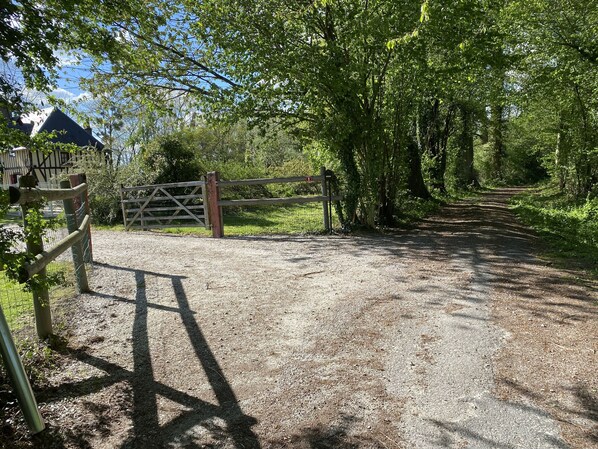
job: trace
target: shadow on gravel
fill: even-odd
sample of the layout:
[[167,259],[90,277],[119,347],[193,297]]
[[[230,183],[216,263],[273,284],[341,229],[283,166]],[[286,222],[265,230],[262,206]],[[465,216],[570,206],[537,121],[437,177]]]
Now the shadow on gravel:
[[[442,430],[443,434],[439,441],[434,441],[435,447],[445,448],[449,449],[455,447],[454,436],[457,435],[463,438],[475,447],[486,447],[496,449],[516,449],[522,446],[518,444],[500,443],[492,439],[487,438],[482,435],[456,423],[449,423],[436,420],[430,420],[433,424]],[[563,449],[571,449],[566,444],[550,435],[543,435],[544,442],[549,445],[547,447]],[[536,442],[541,447],[545,447],[540,440]],[[535,408],[533,413],[538,413]],[[514,407],[520,407],[518,404]]]
[[352,425],[359,420],[355,416],[343,415],[340,418],[340,424],[331,426],[319,425],[320,426],[306,428],[295,434],[276,441],[269,441],[267,445],[269,449],[299,448],[304,449],[382,449],[392,447],[399,447],[397,442],[387,437],[387,441],[383,441],[373,438],[361,436],[355,436],[349,435]]
[[[227,441],[237,448],[256,449],[261,447],[256,436],[250,428],[257,423],[255,418],[245,415],[239,407],[237,398],[194,317],[182,284],[182,277],[112,266],[104,264],[97,264],[112,269],[131,272],[135,276],[137,288],[135,302],[121,297],[92,293],[97,296],[117,301],[134,302],[135,310],[132,337],[133,371],[89,354],[86,349],[68,351],[66,355],[107,373],[78,382],[66,383],[40,393],[40,400],[47,403],[58,403],[63,399],[81,398],[122,382],[129,386],[128,398],[123,401],[131,406],[130,413],[133,425],[130,437],[119,447],[141,449],[162,448],[183,437],[186,432],[199,425],[210,431],[213,439]],[[167,308],[171,311],[179,313],[194,350],[196,358],[203,368],[218,401],[217,405],[203,401],[182,391],[177,390],[155,380],[151,360],[147,316],[149,307],[165,308],[148,303],[145,288],[147,275],[170,278],[179,308]],[[106,410],[100,410],[98,404],[92,404],[88,409],[96,418],[97,428],[87,430],[79,429],[60,429],[60,436],[55,428],[39,436],[46,448],[66,447],[65,442],[73,443],[82,448],[90,447],[89,438],[109,431],[109,422],[105,422]],[[182,405],[188,410],[183,412],[175,419],[163,425],[159,423],[158,395]],[[224,429],[210,423],[216,417],[227,423]]]

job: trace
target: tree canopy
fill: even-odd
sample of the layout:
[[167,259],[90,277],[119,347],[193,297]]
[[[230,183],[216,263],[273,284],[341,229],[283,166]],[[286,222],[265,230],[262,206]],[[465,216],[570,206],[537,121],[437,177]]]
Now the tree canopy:
[[48,0],[43,8],[36,3],[12,1],[0,21],[0,31],[8,43],[2,50],[3,61],[13,60],[29,83],[50,83],[58,49],[76,50],[91,59],[93,76],[85,85],[98,95],[117,91],[120,96],[169,114],[178,98],[207,118],[265,126],[273,121],[304,141],[315,142],[341,168],[346,187],[345,206],[348,219],[369,224],[392,222],[402,194],[428,198],[431,193],[476,185],[479,181],[506,182],[549,174],[559,181],[561,188],[577,196],[595,192],[597,177],[598,48],[595,37],[598,31],[598,9],[596,1],[531,0],[463,0],[456,2],[409,0],[397,3],[386,0],[328,0],[279,2],[272,0],[140,1],[84,0],[79,2]]

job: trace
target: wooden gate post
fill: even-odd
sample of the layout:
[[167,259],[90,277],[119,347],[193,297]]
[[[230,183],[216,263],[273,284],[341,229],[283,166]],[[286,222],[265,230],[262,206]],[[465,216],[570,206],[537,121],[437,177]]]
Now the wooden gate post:
[[326,179],[326,169],[323,165],[320,169],[320,174],[322,178],[321,184],[322,194],[325,198],[322,202],[323,212],[323,217],[324,227],[326,231],[331,231],[330,217],[329,212],[328,189]]
[[222,215],[222,209],[218,204],[220,197],[220,192],[218,184],[219,178],[218,172],[209,172],[207,175],[207,180],[206,185],[208,196],[208,213],[212,231],[213,238],[222,238],[224,235],[224,231]]
[[[45,267],[36,275],[40,283],[32,288],[35,319],[37,334],[42,339],[47,337],[52,334],[52,322],[48,288],[47,285],[47,271]],[[42,235],[29,235],[26,239],[26,244],[27,250],[31,255],[35,256],[43,252],[43,240]],[[23,176],[19,178],[19,189],[36,187],[37,181],[34,176]],[[22,210],[24,229],[30,228],[28,221],[28,211],[38,206],[25,203],[21,205]]]
[[[74,201],[75,208],[78,209],[83,203],[85,207],[85,211],[87,215],[91,216],[91,212],[89,200],[89,191],[88,189],[82,194],[80,199],[75,198]],[[88,241],[88,252],[84,251],[83,256],[86,263],[93,263],[93,250],[92,246],[91,225],[91,220],[87,229],[87,233],[86,237]],[[70,182],[70,187],[75,187],[83,183],[87,183],[86,174],[82,173],[83,174],[74,174],[69,176]]]
[[[89,288],[85,264],[83,246],[80,240],[71,247],[74,266],[78,289],[80,293],[89,292]],[[68,231],[70,235],[78,229],[78,223],[74,199],[65,199],[63,202]],[[60,187],[67,189],[71,188],[69,181],[60,181]],[[73,218],[69,220],[69,214]]]

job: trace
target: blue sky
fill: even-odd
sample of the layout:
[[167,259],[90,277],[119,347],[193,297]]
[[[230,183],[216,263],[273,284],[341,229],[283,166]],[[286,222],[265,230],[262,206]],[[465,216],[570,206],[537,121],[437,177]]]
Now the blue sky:
[[[60,62],[58,70],[58,77],[56,81],[56,87],[47,93],[72,105],[83,102],[92,97],[89,92],[82,90],[79,84],[81,79],[90,76],[89,65],[89,61],[78,57],[73,54],[59,52],[57,55]],[[25,89],[28,100],[42,107],[48,107],[50,104],[45,93],[29,89]]]

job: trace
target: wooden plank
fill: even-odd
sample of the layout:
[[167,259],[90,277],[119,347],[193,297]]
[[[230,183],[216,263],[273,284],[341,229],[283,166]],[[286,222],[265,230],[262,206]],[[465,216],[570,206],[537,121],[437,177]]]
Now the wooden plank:
[[196,218],[193,214],[184,204],[180,202],[168,193],[165,189],[161,188],[160,190],[166,195],[170,197],[173,201],[186,211],[188,214],[196,219],[196,221],[202,225],[204,224],[200,219]]
[[197,228],[197,226],[195,222],[191,223],[171,224],[168,225],[164,224],[147,224],[144,226],[138,225],[134,225],[130,228],[132,229],[144,229],[142,228],[149,229],[158,229],[171,228],[192,227]]
[[[312,196],[310,197],[300,197],[278,198],[249,199],[237,200],[229,200],[219,201],[218,205],[222,207],[231,206],[254,206],[278,204],[299,204],[304,203],[328,201],[330,198],[323,196]],[[330,199],[334,201],[342,200],[342,196],[335,196]]]
[[[155,221],[163,221],[176,219],[185,220],[196,220],[199,218],[203,218],[203,215],[180,215],[176,216],[170,215],[172,216],[144,216],[143,219],[144,222]],[[139,218],[134,221],[138,223],[141,219]],[[134,222],[131,219],[130,222]]]
[[[190,195],[197,194],[197,192],[200,188],[201,190],[201,186],[196,186],[190,194],[192,194]],[[183,205],[186,207],[190,200],[188,199],[183,201]],[[192,206],[188,206],[188,208],[187,212],[191,214],[190,210],[192,209]],[[175,213],[174,215],[178,215],[181,210],[183,209],[178,209]]]
[[[140,209],[130,221],[132,222],[134,221],[141,215],[143,220],[143,210],[149,203],[154,197],[158,191],[158,189],[156,189],[144,203],[140,208]],[[127,228],[124,230],[128,230]]]
[[128,187],[121,187],[121,191],[125,192],[129,192],[139,190],[152,190],[158,188],[167,188],[165,189],[174,188],[191,187],[200,186],[204,186],[206,182],[202,181],[192,181],[188,182],[172,183],[153,185],[136,186]]
[[[175,206],[153,207],[143,209],[147,212],[173,211],[182,210],[179,206],[173,205]],[[196,205],[192,206],[188,206],[186,207],[190,210],[199,210],[204,208],[204,205]],[[125,211],[128,213],[136,212],[140,210],[139,208],[132,208]]]
[[85,236],[86,229],[89,223],[89,217],[87,214],[82,221],[81,225],[73,232],[58,242],[49,250],[45,250],[36,256],[32,263],[26,265],[27,273],[31,276],[37,274],[51,262],[73,245],[83,239]]
[[48,201],[57,201],[75,198],[83,193],[87,190],[87,184],[84,183],[70,189],[48,189],[26,188],[16,188],[11,186],[9,189],[10,202],[15,205],[18,204],[22,205],[28,203],[38,201],[44,199]]
[[[203,197],[200,195],[175,195],[170,197],[166,196],[161,196],[153,197],[153,201],[167,201],[171,198],[174,198],[178,200],[191,199],[199,199]],[[144,202],[148,197],[142,197],[144,198],[139,198],[125,199],[124,202],[127,203],[137,203]]]
[[252,185],[272,184],[277,183],[288,183],[305,182],[314,183],[323,181],[321,176],[300,176],[298,177],[288,177],[274,178],[256,179],[238,180],[222,181],[218,181],[218,186],[229,186]]

